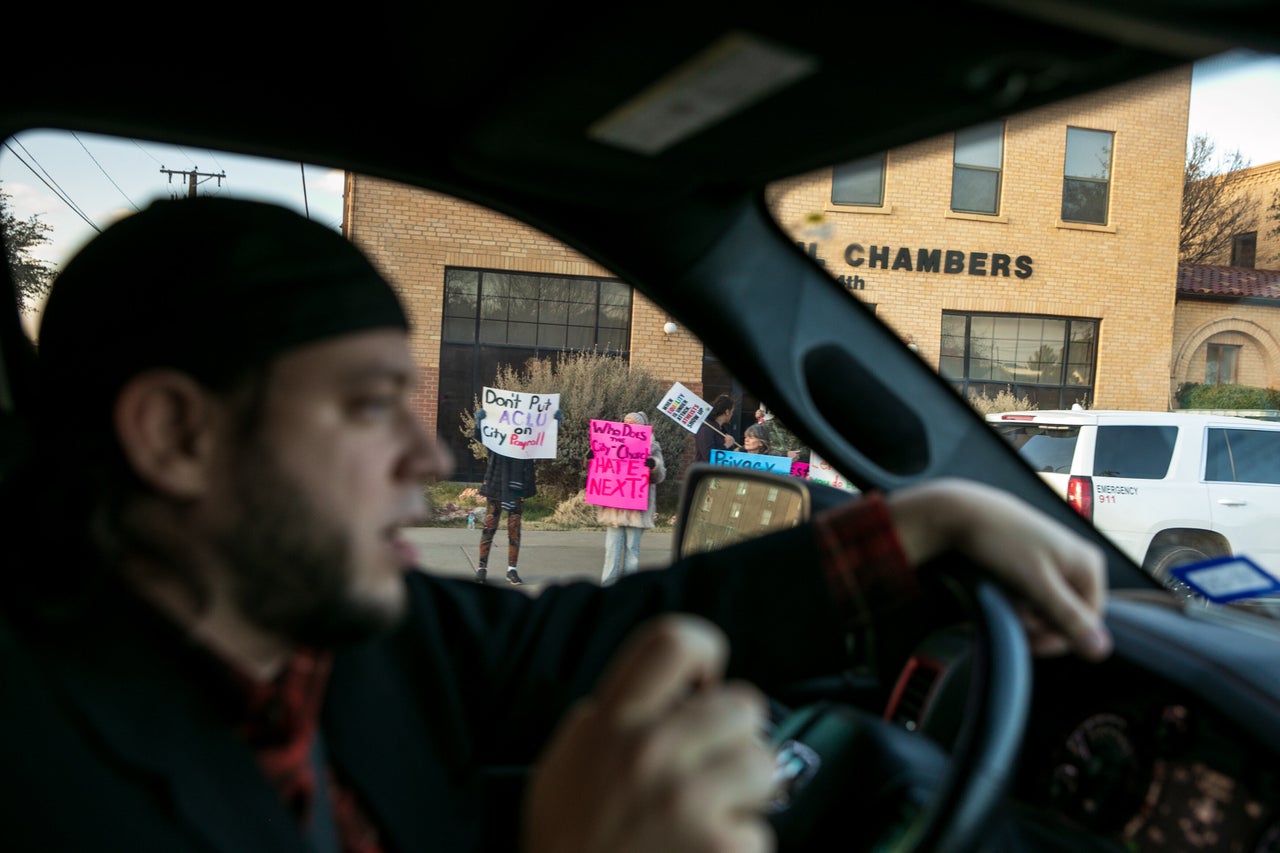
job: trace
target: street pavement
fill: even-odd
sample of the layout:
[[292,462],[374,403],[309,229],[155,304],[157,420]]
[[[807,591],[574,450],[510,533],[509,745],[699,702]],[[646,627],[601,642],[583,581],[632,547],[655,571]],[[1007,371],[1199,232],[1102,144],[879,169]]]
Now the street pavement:
[[[604,554],[604,530],[534,530],[527,527],[523,530],[517,570],[524,581],[523,590],[534,595],[548,583],[584,580],[599,582]],[[475,578],[481,529],[423,527],[406,529],[405,536],[417,548],[420,566],[433,574]],[[654,529],[643,533],[640,549],[640,570],[664,567],[671,562],[672,532]],[[501,525],[495,536],[489,562],[488,583],[506,586],[507,546],[505,525]]]

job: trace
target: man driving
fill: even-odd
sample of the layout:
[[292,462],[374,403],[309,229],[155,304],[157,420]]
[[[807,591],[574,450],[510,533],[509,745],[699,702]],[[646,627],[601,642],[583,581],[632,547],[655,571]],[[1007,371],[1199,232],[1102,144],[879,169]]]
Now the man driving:
[[[766,850],[773,842],[762,810],[772,793],[773,759],[761,737],[769,688],[849,666],[848,632],[928,598],[919,565],[956,550],[984,566],[1023,609],[1033,650],[1105,657],[1103,558],[1097,547],[1009,495],[975,483],[940,481],[852,500],[793,530],[626,578],[608,589],[585,583],[548,588],[537,596],[436,576],[418,568],[401,531],[423,518],[423,483],[449,475],[450,461],[409,405],[419,385],[403,307],[385,278],[344,237],[281,207],[221,197],[159,202],[105,230],[68,263],[50,294],[39,337],[39,397],[29,464],[5,484],[3,506],[15,557],[7,560],[0,638],[6,720],[0,748],[9,781],[2,808],[8,849],[352,851],[514,849],[531,851]],[[528,782],[500,768],[532,767]]]

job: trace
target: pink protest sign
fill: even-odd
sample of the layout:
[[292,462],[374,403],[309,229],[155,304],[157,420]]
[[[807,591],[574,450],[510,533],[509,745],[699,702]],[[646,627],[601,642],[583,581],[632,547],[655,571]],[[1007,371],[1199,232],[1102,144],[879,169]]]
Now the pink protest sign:
[[592,419],[590,423],[590,438],[592,457],[589,462],[585,491],[585,502],[612,508],[644,510],[648,508],[649,470],[645,463],[651,444],[652,426]]

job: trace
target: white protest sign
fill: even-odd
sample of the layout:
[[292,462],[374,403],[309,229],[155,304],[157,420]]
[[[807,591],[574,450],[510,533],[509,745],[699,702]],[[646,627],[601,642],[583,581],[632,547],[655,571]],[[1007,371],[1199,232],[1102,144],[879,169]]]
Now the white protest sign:
[[486,414],[479,424],[482,444],[489,450],[504,456],[525,459],[550,459],[556,456],[559,420],[554,416],[559,410],[559,394],[535,394],[509,391],[485,386],[482,392],[482,411]]
[[859,491],[856,487],[849,483],[843,475],[815,452],[811,451],[808,472],[808,478],[813,481],[825,484],[853,492]]
[[658,405],[659,410],[691,433],[697,433],[711,409],[710,405],[680,383],[676,381]]

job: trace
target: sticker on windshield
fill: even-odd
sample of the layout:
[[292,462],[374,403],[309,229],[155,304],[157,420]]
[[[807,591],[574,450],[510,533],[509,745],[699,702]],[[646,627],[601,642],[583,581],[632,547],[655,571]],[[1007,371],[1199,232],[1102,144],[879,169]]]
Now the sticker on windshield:
[[1215,603],[1222,603],[1280,591],[1280,581],[1246,557],[1237,555],[1217,558],[1172,568],[1170,572],[1174,577],[1205,598]]

